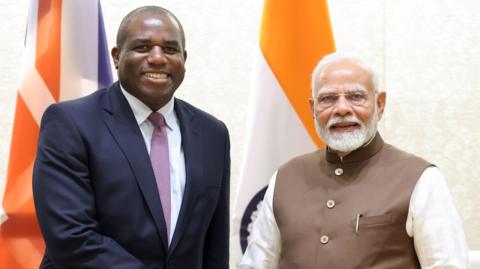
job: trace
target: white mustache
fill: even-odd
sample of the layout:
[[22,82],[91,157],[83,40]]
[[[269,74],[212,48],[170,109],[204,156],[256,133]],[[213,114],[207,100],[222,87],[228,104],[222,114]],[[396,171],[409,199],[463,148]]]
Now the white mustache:
[[338,116],[330,119],[327,124],[326,127],[329,128],[336,124],[343,123],[354,123],[359,125],[362,127],[363,127],[363,123],[357,119],[357,117],[350,115],[351,116],[340,117]]

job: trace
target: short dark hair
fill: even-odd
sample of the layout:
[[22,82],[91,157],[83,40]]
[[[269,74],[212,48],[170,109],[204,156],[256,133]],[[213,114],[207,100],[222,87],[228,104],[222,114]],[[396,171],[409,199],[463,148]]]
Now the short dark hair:
[[118,29],[116,40],[116,44],[119,49],[126,39],[126,30],[129,24],[133,18],[137,15],[144,12],[159,13],[167,16],[173,19],[178,25],[180,30],[181,38],[181,44],[184,50],[185,48],[185,36],[182,24],[180,22],[176,16],[173,13],[166,9],[158,6],[144,6],[135,9],[127,14],[122,20]]

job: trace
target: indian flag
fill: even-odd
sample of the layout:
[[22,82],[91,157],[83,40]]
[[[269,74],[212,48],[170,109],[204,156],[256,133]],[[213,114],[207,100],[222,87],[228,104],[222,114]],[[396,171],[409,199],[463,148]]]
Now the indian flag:
[[296,155],[312,151],[323,145],[315,131],[312,114],[309,107],[308,100],[311,95],[311,74],[318,61],[325,55],[335,50],[326,0],[303,0],[299,1],[283,0],[265,0],[261,24],[259,48],[254,72],[248,122],[246,149],[233,216],[233,232],[235,248],[245,251],[252,223],[261,204],[269,179],[279,166]]
[[99,0],[66,1],[58,0],[31,0],[25,38],[25,51],[22,59],[21,78],[19,83],[5,191],[0,209],[0,268],[22,269],[38,267],[44,251],[44,245],[35,216],[32,194],[32,171],[41,117],[47,106],[55,102],[80,97],[89,93],[96,89],[108,86],[112,80],[102,15]]

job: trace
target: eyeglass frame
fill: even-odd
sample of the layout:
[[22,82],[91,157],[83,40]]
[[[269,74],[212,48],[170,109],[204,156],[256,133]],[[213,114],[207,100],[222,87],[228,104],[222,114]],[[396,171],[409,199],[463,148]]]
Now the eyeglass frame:
[[[365,89],[354,88],[354,89],[344,92],[340,93],[334,92],[319,93],[315,99],[314,98],[314,103],[319,106],[323,110],[325,110],[335,106],[339,101],[341,95],[345,98],[348,104],[352,106],[359,107],[364,107],[366,102],[368,101],[370,94],[375,94],[373,95],[380,93],[376,90],[372,91],[363,90]],[[319,100],[319,98],[323,96],[326,97],[334,97],[335,99],[330,101],[330,104],[323,104],[323,106]],[[361,103],[356,102],[350,98],[347,97],[354,95],[362,95],[360,96],[365,98],[359,102]],[[319,92],[322,90],[320,88]]]

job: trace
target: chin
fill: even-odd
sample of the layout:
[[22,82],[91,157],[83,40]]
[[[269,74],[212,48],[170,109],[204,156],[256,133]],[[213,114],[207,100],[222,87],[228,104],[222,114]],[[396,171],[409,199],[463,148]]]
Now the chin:
[[321,128],[319,134],[323,141],[332,149],[336,151],[343,152],[349,152],[359,148],[364,144],[367,139],[368,131],[364,128],[360,128],[353,131],[345,132],[337,132],[324,129],[326,128]]

